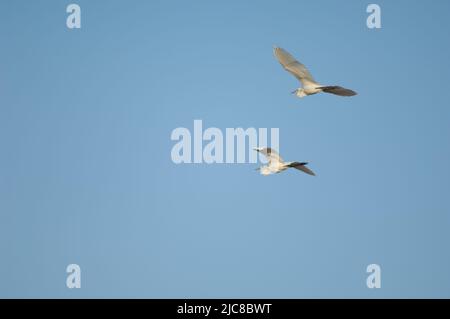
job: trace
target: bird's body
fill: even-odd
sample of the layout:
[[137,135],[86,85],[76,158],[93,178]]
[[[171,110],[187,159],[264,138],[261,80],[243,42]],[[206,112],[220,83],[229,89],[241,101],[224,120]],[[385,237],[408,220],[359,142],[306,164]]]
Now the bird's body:
[[309,95],[313,95],[322,92],[322,91],[319,87],[321,86],[318,84],[316,85],[311,85],[305,86],[302,88],[297,89],[294,91],[296,95],[297,96],[301,98]]
[[263,166],[257,169],[263,175],[269,175],[279,173],[289,168],[295,168],[304,172],[310,175],[316,175],[310,169],[306,167],[307,162],[286,162],[280,157],[278,153],[270,148],[255,148],[255,150],[261,153],[267,157],[268,161],[268,165]]
[[263,166],[259,168],[261,174],[264,175],[269,175],[282,172],[288,168],[287,163],[278,163],[275,165],[269,165]]
[[302,86],[294,91],[292,93],[301,98],[306,96],[315,94],[323,92],[343,96],[353,96],[357,94],[357,93],[351,90],[338,86],[324,86],[320,84],[313,78],[311,74],[305,66],[294,58],[294,57],[282,48],[274,47],[274,53],[276,57],[285,70],[289,72],[293,75],[301,82]]

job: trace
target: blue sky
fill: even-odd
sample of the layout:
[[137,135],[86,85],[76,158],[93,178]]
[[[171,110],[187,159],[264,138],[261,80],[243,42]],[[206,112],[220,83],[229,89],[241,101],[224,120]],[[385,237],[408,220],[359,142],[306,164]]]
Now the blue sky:
[[[259,297],[290,298],[313,297],[450,297],[450,232],[450,176],[449,43],[449,1],[376,1],[382,8],[382,29],[373,31],[366,27],[366,1],[258,1],[188,1],[76,1],[82,9],[82,29],[70,30],[65,26],[67,1],[1,1],[0,6],[0,247],[0,297],[168,297]],[[202,119],[204,127],[233,128],[279,128],[282,154],[287,160],[309,161],[316,178],[294,170],[266,177],[254,172],[255,164],[175,165],[170,159],[172,130],[178,127],[193,128],[193,120]],[[285,48],[310,68],[314,76],[324,84],[340,84],[360,93],[353,99],[324,94],[298,99],[289,93],[298,86],[296,80],[282,69],[271,53],[273,44]],[[82,288],[69,290],[65,285],[67,264],[78,263],[82,270]],[[382,268],[382,289],[366,288],[366,267],[374,262]]]

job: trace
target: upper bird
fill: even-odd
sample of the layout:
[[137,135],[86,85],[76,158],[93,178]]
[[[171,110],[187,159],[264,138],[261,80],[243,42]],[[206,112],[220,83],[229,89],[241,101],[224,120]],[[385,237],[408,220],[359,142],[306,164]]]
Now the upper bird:
[[294,168],[302,171],[310,175],[315,176],[314,172],[309,169],[309,168],[305,166],[309,163],[305,162],[285,162],[279,155],[276,151],[270,148],[260,147],[262,148],[255,148],[253,149],[265,155],[268,160],[268,165],[260,167],[258,169],[262,175],[268,175],[272,174],[279,173],[289,168]]
[[323,86],[316,82],[306,67],[285,50],[278,47],[274,47],[274,53],[276,57],[280,63],[285,69],[296,77],[301,83],[302,87],[295,90],[291,93],[296,95],[301,98],[310,95],[316,94],[321,92],[330,93],[341,96],[353,96],[358,94],[352,90],[348,89],[338,86]]

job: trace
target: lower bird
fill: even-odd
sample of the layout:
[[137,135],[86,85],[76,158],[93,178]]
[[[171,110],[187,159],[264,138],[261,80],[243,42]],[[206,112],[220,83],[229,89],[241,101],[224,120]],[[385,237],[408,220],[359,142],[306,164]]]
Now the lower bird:
[[268,165],[255,169],[259,170],[262,175],[269,175],[281,172],[289,168],[294,168],[302,171],[307,174],[315,176],[315,173],[309,169],[306,165],[309,163],[305,162],[284,162],[284,161],[277,152],[270,148],[263,147],[259,148],[254,148],[254,150],[259,152],[263,154],[268,160]]
[[316,82],[306,67],[285,50],[278,47],[274,47],[274,53],[276,57],[280,63],[284,68],[286,70],[296,77],[301,83],[302,87],[297,89],[292,92],[292,94],[296,94],[297,97],[301,98],[310,95],[316,94],[321,92],[334,94],[341,96],[353,96],[357,94],[355,91],[338,86],[324,86]]

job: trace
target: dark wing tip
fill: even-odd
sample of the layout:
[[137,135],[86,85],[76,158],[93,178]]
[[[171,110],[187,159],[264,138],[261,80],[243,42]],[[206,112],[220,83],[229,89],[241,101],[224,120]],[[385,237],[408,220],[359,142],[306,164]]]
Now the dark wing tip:
[[302,166],[303,170],[302,168],[302,171],[312,176],[316,176],[316,174],[311,170],[305,166]]
[[348,93],[349,94],[344,96],[354,96],[358,94],[358,93],[352,90],[348,89],[346,89]]
[[358,94],[355,91],[338,86],[325,86],[319,88],[322,89],[323,92],[328,93],[329,93],[341,96],[354,96]]
[[316,176],[316,174],[310,169],[306,166],[307,162],[301,162],[303,163],[295,162],[293,163],[292,163],[288,166],[299,170],[300,170],[307,174],[314,176]]

